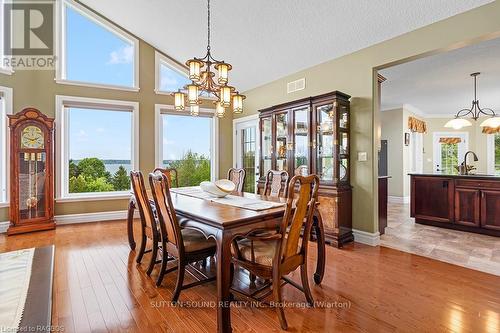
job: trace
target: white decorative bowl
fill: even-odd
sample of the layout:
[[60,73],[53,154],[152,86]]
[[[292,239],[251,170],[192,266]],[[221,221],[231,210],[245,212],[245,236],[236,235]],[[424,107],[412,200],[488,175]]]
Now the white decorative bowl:
[[205,192],[214,197],[221,198],[226,196],[230,193],[222,190],[214,183],[209,181],[204,181],[200,183],[200,188]]
[[222,179],[215,181],[215,185],[221,190],[224,192],[229,193],[233,192],[236,188],[236,187],[235,183],[230,180],[226,179]]

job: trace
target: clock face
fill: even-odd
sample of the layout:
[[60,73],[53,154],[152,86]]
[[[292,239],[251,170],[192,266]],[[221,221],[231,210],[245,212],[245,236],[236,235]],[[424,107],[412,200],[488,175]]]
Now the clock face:
[[44,138],[43,133],[39,127],[33,126],[27,126],[27,127],[23,129],[21,136],[21,148],[38,149],[43,149],[44,147]]

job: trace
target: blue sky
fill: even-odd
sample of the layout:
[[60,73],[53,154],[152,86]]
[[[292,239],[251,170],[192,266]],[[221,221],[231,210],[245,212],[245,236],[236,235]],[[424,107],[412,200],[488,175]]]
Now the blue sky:
[[[66,42],[67,48],[67,76],[69,80],[125,86],[133,86],[133,75],[134,53],[131,45],[104,28],[96,24],[67,6],[67,38]],[[69,112],[69,154],[71,159],[80,159],[88,157],[96,157],[102,159],[110,159],[131,160],[131,128],[132,114],[128,112],[121,112],[72,108]],[[165,159],[179,159],[188,149],[210,157],[210,136],[211,120],[207,118],[198,118],[178,116],[164,116],[163,129],[164,136],[163,141],[164,145],[163,154]],[[187,78],[175,71],[165,66],[161,66],[160,89],[166,91],[175,91],[189,82]],[[141,110],[141,112],[154,112],[154,110]]]
[[204,117],[178,116],[176,115],[163,115],[163,159],[178,159],[182,157],[184,153],[191,149],[191,151],[210,157],[210,131],[212,119]]

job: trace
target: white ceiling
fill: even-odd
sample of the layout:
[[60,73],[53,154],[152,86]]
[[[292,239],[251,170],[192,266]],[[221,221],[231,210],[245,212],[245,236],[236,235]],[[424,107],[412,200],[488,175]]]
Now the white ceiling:
[[436,116],[441,115],[452,115],[464,108],[470,108],[473,97],[473,79],[468,75],[474,72],[482,72],[478,79],[478,98],[483,108],[490,108],[500,113],[500,38],[460,49],[410,62],[381,71],[381,74],[387,78],[382,87],[382,110],[395,109],[407,103],[416,108],[424,115]]
[[[491,0],[318,0],[314,1],[294,0],[212,0],[212,50],[215,57],[233,64],[232,83],[242,91],[250,89],[303,69],[372,45],[493,1]],[[193,56],[202,57],[206,48],[206,0],[80,0],[89,6],[182,63]]]

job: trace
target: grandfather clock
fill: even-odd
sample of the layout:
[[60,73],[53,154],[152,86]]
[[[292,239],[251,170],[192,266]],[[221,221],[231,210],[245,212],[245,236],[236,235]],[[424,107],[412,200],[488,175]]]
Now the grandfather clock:
[[9,235],[34,231],[54,229],[54,180],[53,176],[54,146],[54,119],[48,118],[38,110],[33,108],[27,108],[14,115],[9,115],[10,142],[10,227],[7,231]]

